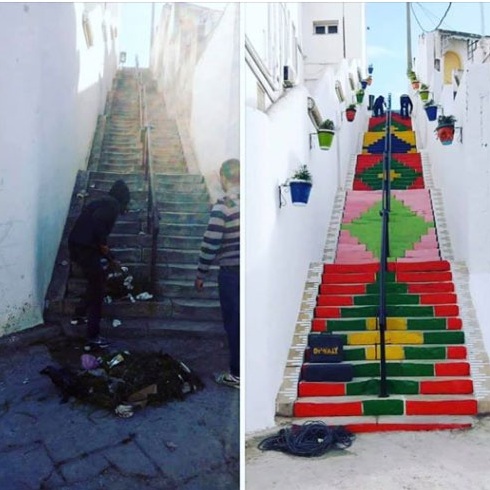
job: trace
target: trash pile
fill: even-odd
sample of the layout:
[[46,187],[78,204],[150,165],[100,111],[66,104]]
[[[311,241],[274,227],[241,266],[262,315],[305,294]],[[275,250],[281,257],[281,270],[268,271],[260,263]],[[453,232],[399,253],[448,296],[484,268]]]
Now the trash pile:
[[172,400],[183,400],[186,395],[202,389],[204,385],[199,376],[182,362],[173,358],[169,354],[158,352],[131,353],[126,350],[97,357],[87,353],[81,356],[81,368],[77,370],[66,367],[47,366],[40,373],[48,376],[61,392],[61,403],[65,403],[72,397],[89,404],[112,411],[117,415],[124,418],[131,417],[136,409],[165,403]]
[[114,300],[127,299],[133,303],[137,301],[144,301],[153,299],[153,295],[147,292],[144,284],[138,284],[135,280],[134,276],[129,273],[128,267],[122,266],[117,266],[103,258],[103,267],[107,274],[107,282],[106,286],[107,294],[104,299],[105,303],[110,304]]

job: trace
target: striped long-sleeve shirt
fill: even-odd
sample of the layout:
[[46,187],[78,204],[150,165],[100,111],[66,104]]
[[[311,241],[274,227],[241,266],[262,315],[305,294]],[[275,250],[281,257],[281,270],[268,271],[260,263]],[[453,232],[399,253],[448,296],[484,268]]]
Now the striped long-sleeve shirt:
[[198,266],[197,277],[203,279],[206,274],[209,270],[210,265],[216,262],[221,266],[239,266],[240,260],[240,203],[239,188],[231,188],[223,198],[218,200],[212,209],[206,232],[205,232],[202,243]]

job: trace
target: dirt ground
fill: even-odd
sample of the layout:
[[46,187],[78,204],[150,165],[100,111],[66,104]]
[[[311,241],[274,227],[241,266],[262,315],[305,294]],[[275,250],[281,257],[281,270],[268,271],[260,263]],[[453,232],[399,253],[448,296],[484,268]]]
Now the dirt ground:
[[358,434],[351,447],[344,450],[335,450],[316,458],[302,458],[274,451],[260,451],[257,446],[266,436],[277,433],[279,429],[248,439],[246,443],[246,463],[245,486],[247,490],[279,489],[286,490],[448,490],[455,489],[490,490],[490,416],[478,417],[472,429],[459,431],[407,432],[392,432],[365,434]]

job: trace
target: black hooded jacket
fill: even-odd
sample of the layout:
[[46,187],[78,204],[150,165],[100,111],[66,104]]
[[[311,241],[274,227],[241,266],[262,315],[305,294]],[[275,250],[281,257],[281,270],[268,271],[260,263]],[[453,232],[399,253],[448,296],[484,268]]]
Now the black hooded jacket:
[[91,248],[98,249],[102,245],[107,245],[107,239],[113,228],[116,220],[119,214],[125,211],[130,199],[129,189],[123,180],[118,180],[113,185],[108,195],[95,200],[86,205],[77,219],[70,233],[68,241],[70,245],[79,245]]

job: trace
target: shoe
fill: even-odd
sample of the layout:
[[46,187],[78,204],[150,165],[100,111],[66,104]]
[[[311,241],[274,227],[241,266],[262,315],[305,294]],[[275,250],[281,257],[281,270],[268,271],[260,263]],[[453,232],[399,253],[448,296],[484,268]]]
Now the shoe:
[[215,380],[218,384],[222,384],[228,386],[238,389],[240,388],[240,378],[231,374],[232,373],[222,373],[215,376]]
[[86,325],[88,322],[87,317],[81,316],[75,316],[70,320],[70,324],[74,326]]
[[104,348],[109,346],[110,345],[109,341],[106,338],[99,336],[96,337],[91,339],[88,339],[87,344],[87,346],[94,347]]

